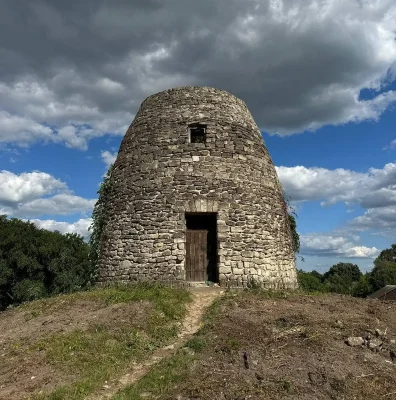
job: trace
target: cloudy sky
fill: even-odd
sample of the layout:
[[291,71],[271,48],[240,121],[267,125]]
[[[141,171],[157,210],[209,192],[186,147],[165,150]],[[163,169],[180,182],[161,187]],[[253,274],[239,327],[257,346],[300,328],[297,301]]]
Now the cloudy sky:
[[101,0],[43,0],[27,1],[1,0],[0,5],[0,214],[33,220],[41,227],[86,235],[98,185],[108,166],[115,158],[121,139],[141,102],[149,95],[174,86],[195,85],[212,86],[230,91],[246,102],[262,132],[282,183],[297,211],[304,263],[298,262],[301,268],[323,271],[338,261],[356,262],[363,270],[369,270],[376,255],[396,240],[396,2],[392,0]]

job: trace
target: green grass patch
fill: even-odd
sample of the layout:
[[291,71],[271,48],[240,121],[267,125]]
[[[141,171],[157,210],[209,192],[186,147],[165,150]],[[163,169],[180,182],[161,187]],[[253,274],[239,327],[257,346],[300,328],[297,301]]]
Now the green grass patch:
[[238,339],[232,338],[227,341],[227,345],[232,349],[239,349],[241,346],[240,341]]
[[77,382],[67,387],[58,388],[53,394],[37,396],[37,399],[54,399],[58,398],[79,399],[90,393],[99,387],[112,376],[120,371],[130,361],[134,359],[139,360],[145,355],[153,351],[159,344],[148,335],[143,334],[137,330],[121,330],[115,334],[104,327],[98,326],[87,331],[76,330],[66,335],[55,335],[48,339],[37,343],[37,348],[46,352],[47,360],[65,373],[70,373],[79,378]]
[[294,391],[293,384],[290,380],[286,379],[276,380],[275,382],[281,389],[288,393],[292,393]]
[[189,375],[189,368],[194,358],[194,356],[185,351],[181,350],[171,357],[163,360],[147,374],[138,381],[135,385],[131,385],[120,391],[111,399],[116,400],[139,400],[144,397],[148,399],[153,399],[172,391],[175,385],[180,384]]
[[79,301],[91,301],[100,303],[106,306],[122,303],[126,303],[142,301],[151,301],[156,309],[158,309],[171,319],[178,319],[184,315],[185,308],[185,304],[191,300],[191,295],[187,290],[179,289],[174,289],[156,284],[146,283],[131,285],[115,285],[104,287],[95,287],[89,290],[68,294],[64,294],[25,303],[15,309],[28,312],[28,318],[34,318],[40,315],[50,313],[52,309],[61,307],[70,306]]
[[[179,351],[169,358],[163,360],[136,383],[128,386],[116,394],[112,399],[115,400],[135,400],[144,398],[149,399],[153,399],[165,396],[173,391],[175,386],[183,382],[189,375],[191,366],[196,358],[193,354],[203,351],[207,345],[206,333],[210,332],[223,308],[227,305],[228,294],[226,294],[214,300],[205,313],[202,320],[202,325],[198,332],[188,340],[184,348]],[[190,349],[195,351],[189,351]]]
[[52,393],[39,394],[33,399],[44,400],[68,399],[73,400],[81,399],[101,387],[105,381],[118,374],[132,361],[140,361],[144,359],[156,349],[168,343],[170,339],[176,336],[178,332],[178,322],[184,317],[187,302],[191,299],[190,293],[184,290],[165,288],[153,285],[141,285],[132,287],[108,287],[70,295],[73,299],[97,301],[107,305],[145,301],[150,301],[153,306],[145,319],[143,327],[136,328],[133,323],[133,318],[126,321],[114,321],[110,324],[100,323],[90,326],[85,330],[75,330],[66,334],[55,334],[34,344],[32,350],[44,351],[48,362],[65,373],[79,378],[76,382],[68,386],[59,387]]
[[205,348],[207,344],[205,340],[202,338],[194,336],[189,340],[187,342],[185,346],[195,351],[201,351]]
[[218,316],[221,312],[223,307],[226,306],[229,295],[225,293],[223,296],[215,299],[208,308],[203,316],[201,328],[199,330],[195,335],[196,337],[204,335],[214,327],[216,321]]

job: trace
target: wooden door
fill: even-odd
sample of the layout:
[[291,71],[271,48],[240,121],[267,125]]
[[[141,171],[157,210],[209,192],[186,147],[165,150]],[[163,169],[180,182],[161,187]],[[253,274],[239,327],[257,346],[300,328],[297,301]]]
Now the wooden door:
[[207,255],[207,242],[208,230],[186,230],[186,280],[189,281],[202,282],[207,280],[207,266],[208,262]]

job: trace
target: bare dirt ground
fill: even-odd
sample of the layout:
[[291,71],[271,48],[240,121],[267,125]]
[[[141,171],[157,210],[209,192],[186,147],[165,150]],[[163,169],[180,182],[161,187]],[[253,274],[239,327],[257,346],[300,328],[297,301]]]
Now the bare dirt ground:
[[129,385],[133,384],[146,374],[151,368],[167,357],[171,356],[182,346],[186,343],[186,340],[198,331],[201,325],[201,319],[208,306],[212,303],[214,299],[224,292],[218,289],[201,288],[203,289],[192,289],[193,301],[187,307],[186,317],[182,322],[178,336],[171,344],[156,351],[144,362],[131,364],[125,374],[119,378],[105,385],[99,393],[95,393],[88,399],[95,400],[110,399],[120,390]]
[[45,353],[34,347],[40,340],[54,334],[64,334],[77,330],[85,330],[94,323],[105,323],[110,326],[118,322],[131,323],[131,318],[135,327],[143,326],[151,306],[149,302],[134,304],[116,304],[105,307],[101,302],[84,300],[68,301],[60,298],[52,300],[49,306],[45,304],[39,307],[24,307],[0,313],[0,399],[14,400],[29,398],[29,395],[39,390],[49,391],[60,384],[66,384],[74,380],[75,376],[68,374],[45,360]]
[[[195,361],[190,364],[188,372],[183,372],[183,379],[170,390],[155,399],[222,399],[230,400],[259,399],[278,399],[283,398],[312,400],[323,399],[396,399],[396,365],[395,361],[396,319],[396,302],[385,302],[334,295],[307,296],[295,295],[285,298],[265,298],[265,294],[242,293],[226,296],[206,326],[196,337],[195,342],[200,344],[195,351]],[[345,342],[349,337],[361,337],[369,340],[362,345],[350,346]]]

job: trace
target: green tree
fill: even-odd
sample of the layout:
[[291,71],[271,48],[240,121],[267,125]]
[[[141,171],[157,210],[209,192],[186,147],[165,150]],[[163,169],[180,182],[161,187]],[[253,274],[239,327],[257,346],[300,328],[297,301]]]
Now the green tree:
[[360,280],[361,272],[359,268],[356,264],[339,262],[341,263],[334,264],[323,276],[323,280],[327,280],[333,276],[339,276],[347,280],[348,281],[356,281]]
[[310,292],[319,292],[323,291],[323,285],[321,281],[321,275],[316,271],[307,272],[300,269],[301,270],[296,271],[298,272],[298,278],[299,286],[303,291]]
[[20,220],[15,218],[9,219],[5,216],[0,216],[0,310],[11,304],[30,300],[49,295],[77,290],[88,286],[91,282],[90,277],[92,273],[88,257],[89,247],[80,236],[73,234],[62,235],[58,232],[52,232],[36,227],[33,223]]
[[372,288],[372,292],[378,290],[386,285],[396,285],[396,263],[389,261],[376,259],[374,267],[370,273],[369,278],[369,282]]
[[358,297],[365,297],[368,295],[372,292],[372,287],[369,281],[369,275],[367,272],[366,274],[361,276],[358,283],[356,284],[352,290],[352,292],[353,296]]
[[396,244],[392,244],[391,248],[383,250],[374,261],[374,267],[368,275],[367,280],[372,292],[376,291],[386,285],[396,284]]
[[314,270],[312,270],[311,273],[312,275],[321,281],[322,281],[323,276],[318,271]]
[[375,261],[379,262],[380,261],[387,261],[396,263],[396,244],[392,244],[390,249],[386,249],[382,251],[376,259]]
[[356,264],[348,263],[343,263],[341,262],[337,264],[332,266],[323,276],[322,282],[323,282],[326,291],[344,294],[352,294],[355,288],[358,284],[362,275],[359,268]]

